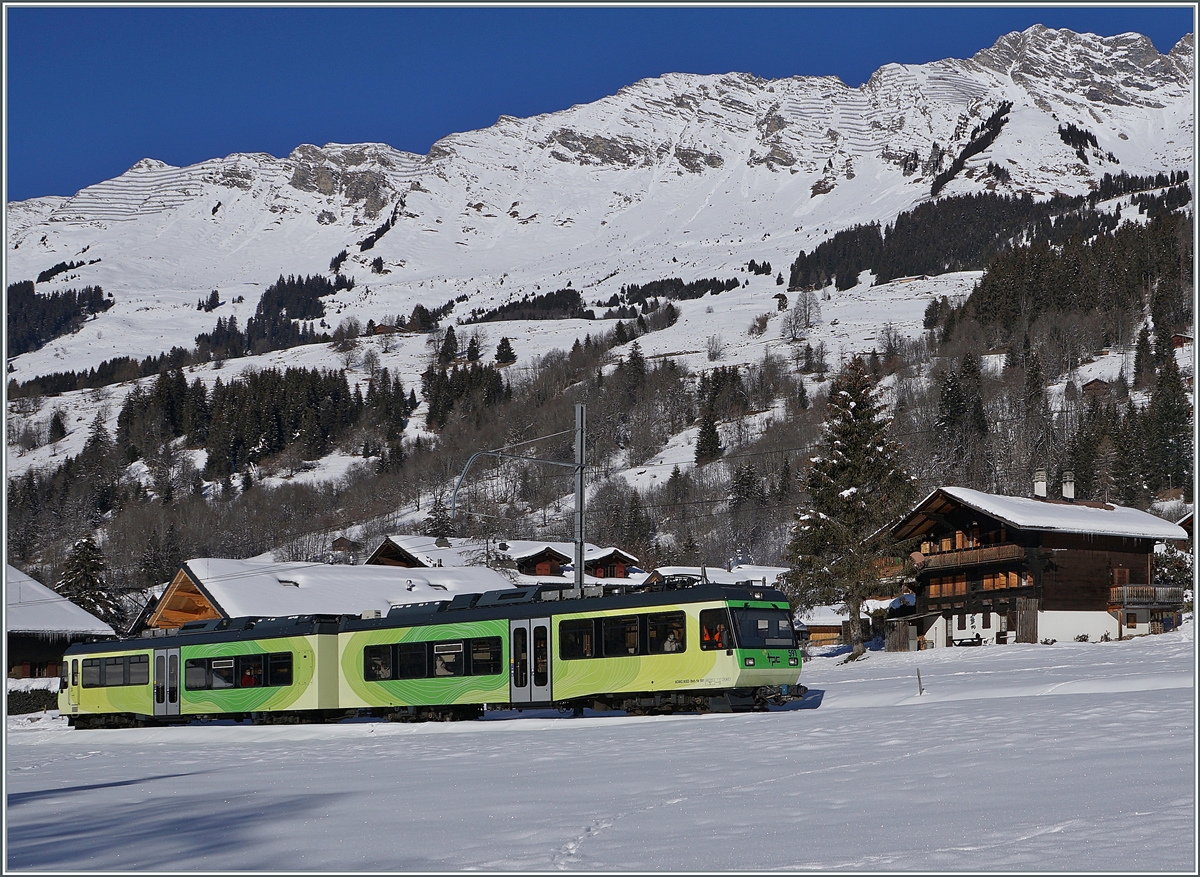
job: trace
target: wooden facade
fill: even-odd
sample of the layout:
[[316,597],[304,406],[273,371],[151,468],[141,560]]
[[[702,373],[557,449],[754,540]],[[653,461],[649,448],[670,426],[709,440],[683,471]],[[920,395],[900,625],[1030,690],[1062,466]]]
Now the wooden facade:
[[200,584],[187,573],[186,568],[181,567],[177,572],[160,599],[144,621],[144,627],[166,629],[177,628],[190,621],[218,619],[224,616]]
[[637,559],[614,548],[604,554],[584,561],[585,573],[597,578],[628,578],[628,568],[636,564]]
[[382,542],[364,563],[364,565],[385,565],[406,568],[425,568],[427,565],[406,549],[387,538]]
[[[1071,532],[1004,519],[944,490],[935,491],[892,529],[897,540],[919,540],[919,549],[913,553],[916,606],[911,621],[922,635],[940,618],[946,620],[946,638],[966,640],[976,634],[1003,643],[1016,633],[1017,641],[1037,642],[1036,611],[1108,612],[1118,618],[1123,606],[1113,604],[1113,596],[1134,593],[1129,586],[1149,587],[1153,581],[1154,539],[1145,536]],[[1083,507],[1114,510],[1105,504],[1046,500],[1019,500],[1044,506]],[[984,629],[970,630],[964,621],[978,616]]]
[[513,558],[518,570],[522,574],[530,576],[562,576],[561,566],[572,561],[570,557],[548,546],[547,546],[532,554]]

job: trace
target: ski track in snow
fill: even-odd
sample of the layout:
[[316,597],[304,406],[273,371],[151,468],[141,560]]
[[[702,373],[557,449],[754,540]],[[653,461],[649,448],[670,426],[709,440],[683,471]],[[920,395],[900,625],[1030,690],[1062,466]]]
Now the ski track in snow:
[[[872,652],[862,661],[844,665],[836,651],[809,660],[801,676],[817,697],[767,714],[637,717],[613,714],[569,720],[548,711],[491,714],[482,722],[407,725],[361,720],[332,725],[256,727],[224,723],[157,729],[75,732],[53,713],[8,719],[8,868],[87,870],[791,870],[1190,870],[1194,865],[1195,742],[1194,653],[1190,622],[1179,632],[1120,643],[993,646],[902,654]],[[918,667],[927,692],[915,692]]]

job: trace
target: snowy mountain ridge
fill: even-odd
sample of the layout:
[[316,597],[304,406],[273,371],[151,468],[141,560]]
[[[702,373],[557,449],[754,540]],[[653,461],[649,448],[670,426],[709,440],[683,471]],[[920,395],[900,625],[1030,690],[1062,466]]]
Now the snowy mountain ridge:
[[[1106,38],[1037,26],[1002,38],[970,59],[883,67],[858,89],[829,76],[766,80],[747,74],[671,74],[635,83],[600,101],[526,119],[503,116],[491,128],[449,135],[422,157],[380,143],[300,145],[288,157],[239,153],[179,169],[150,158],[69,198],[48,197],[7,204],[7,282],[29,279],[62,262],[87,262],[37,285],[39,294],[96,283],[115,296],[115,305],[79,330],[11,361],[17,381],[122,356],[144,357],[191,343],[220,316],[252,317],[258,296],[279,274],[323,274],[343,248],[349,255],[341,270],[359,283],[326,301],[330,328],[346,315],[365,321],[467,297],[450,316],[573,284],[588,304],[608,298],[624,284],[673,277],[733,276],[752,258],[784,272],[797,253],[856,223],[884,222],[930,198],[931,185],[989,116],[1011,103],[1003,133],[940,191],[942,196],[990,190],[1041,196],[1085,193],[1106,173],[1148,174],[1189,168],[1192,160],[1194,46],[1189,34],[1165,56],[1137,33]],[[750,310],[771,309],[775,277],[750,277]],[[1096,144],[1083,158],[1057,134],[1068,123],[1095,134]],[[661,340],[668,351],[695,347],[686,319]],[[225,303],[215,315],[196,311],[195,303],[215,288]],[[990,164],[1007,169],[1009,179],[997,179]]]

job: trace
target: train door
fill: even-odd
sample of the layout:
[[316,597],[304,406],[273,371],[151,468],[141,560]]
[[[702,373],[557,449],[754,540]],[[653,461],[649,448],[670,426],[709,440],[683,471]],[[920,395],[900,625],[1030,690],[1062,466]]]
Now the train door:
[[550,618],[510,620],[510,699],[513,704],[550,702],[552,698],[550,676]]
[[180,716],[180,648],[155,649],[154,656],[153,685],[153,716]]
[[77,713],[80,702],[80,660],[72,657],[69,661],[69,677],[67,680],[68,704],[72,713]]

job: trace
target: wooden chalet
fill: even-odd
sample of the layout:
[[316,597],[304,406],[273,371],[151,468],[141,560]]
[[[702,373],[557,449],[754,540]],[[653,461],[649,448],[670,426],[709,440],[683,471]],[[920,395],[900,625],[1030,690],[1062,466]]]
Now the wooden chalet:
[[1192,551],[1193,537],[1193,524],[1194,512],[1190,512],[1176,522],[1178,526],[1184,530],[1186,534],[1186,538],[1181,540],[1174,540],[1172,544],[1181,550],[1188,551]]
[[629,569],[636,566],[638,559],[616,548],[609,548],[594,552],[585,553],[584,569],[586,574],[598,578],[627,578],[629,574]]
[[1112,385],[1108,382],[1100,378],[1095,378],[1083,384],[1081,388],[1081,392],[1084,398],[1102,400],[1109,398],[1112,392]]
[[533,576],[563,576],[562,566],[573,563],[573,558],[549,545],[545,545],[523,554],[514,551],[510,551],[511,560],[515,563],[517,569],[522,575]]
[[316,614],[358,614],[369,611],[387,612],[394,606],[426,601],[450,599],[456,593],[479,593],[513,587],[511,580],[495,570],[479,567],[398,570],[387,566],[358,566],[201,558],[185,562],[141,623],[144,629],[172,629],[194,621],[242,617],[273,617]]
[[912,615],[890,621],[889,647],[897,650],[982,642],[1038,642],[1040,638],[1064,638],[1068,625],[1095,636],[1149,632],[1150,624],[1177,616],[1183,601],[1182,589],[1153,587],[1154,544],[1187,536],[1183,528],[1143,511],[1103,503],[1001,496],[963,488],[946,487],[934,491],[891,529],[896,540],[920,542],[913,554],[915,609]]

